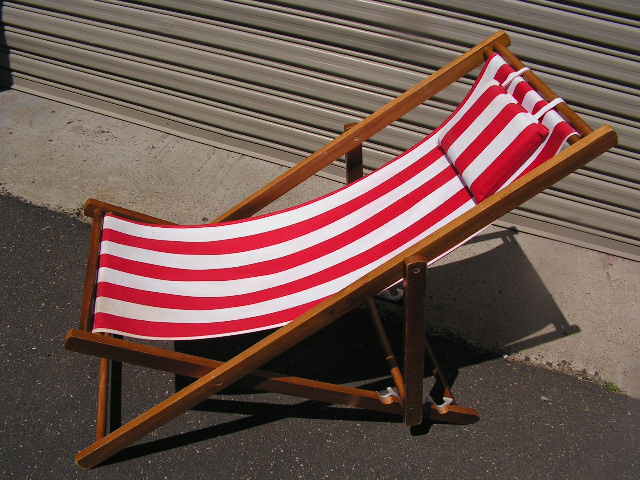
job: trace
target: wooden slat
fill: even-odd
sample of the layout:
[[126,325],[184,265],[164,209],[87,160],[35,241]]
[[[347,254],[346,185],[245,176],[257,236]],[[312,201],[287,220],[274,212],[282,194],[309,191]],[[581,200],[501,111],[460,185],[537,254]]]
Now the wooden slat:
[[212,223],[249,217],[266,206],[352,149],[356,144],[361,143],[414,108],[433,96],[483,62],[485,50],[498,44],[507,45],[511,42],[505,32],[500,31],[437,71],[348,130],[328,144],[272,181],[263,188],[215,219]]
[[390,370],[391,375],[397,390],[397,392],[402,402],[404,402],[406,392],[405,381],[401,372],[395,355],[381,319],[377,306],[373,297],[367,297],[367,303],[373,324]]
[[412,426],[421,424],[423,420],[423,391],[424,361],[426,326],[425,315],[426,275],[427,265],[425,257],[415,256],[408,259],[405,264],[405,279],[406,283],[405,298],[405,315],[404,338],[405,351],[404,356],[404,374],[406,385],[406,398],[404,404],[404,420],[407,425]]
[[85,215],[91,217],[102,216],[107,213],[112,213],[133,220],[149,223],[171,225],[176,225],[172,222],[121,207],[94,199],[89,199],[85,202],[84,209]]
[[294,321],[278,330],[139,416],[77,454],[76,462],[83,467],[91,467],[100,463],[151,431],[196,405],[218,391],[222,390],[319,330],[325,327],[356,306],[367,296],[372,295],[398,280],[402,275],[405,260],[415,255],[424,255],[427,260],[432,259],[454,247],[474,233],[592,159],[615,145],[617,140],[615,133],[610,127],[604,126],[578,141],[503,190],[495,194],[464,214],[336,294],[314,307]]

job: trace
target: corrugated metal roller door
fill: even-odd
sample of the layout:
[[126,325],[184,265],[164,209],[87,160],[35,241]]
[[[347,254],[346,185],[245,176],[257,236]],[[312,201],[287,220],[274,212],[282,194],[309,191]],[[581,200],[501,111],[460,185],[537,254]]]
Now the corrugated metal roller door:
[[[640,4],[633,1],[563,2],[540,0],[525,2],[511,0],[353,1],[294,0],[277,2],[196,0],[102,1],[76,0],[5,1],[2,8],[8,63],[15,88],[68,101],[196,139],[292,163],[338,135],[344,123],[360,119],[499,28],[511,32],[514,50],[594,126],[609,122],[620,134],[620,145],[529,202],[503,220],[531,230],[640,259],[640,163],[639,96]],[[372,139],[366,146],[367,165],[374,168],[412,144],[446,118],[471,84],[471,77],[456,84]]]

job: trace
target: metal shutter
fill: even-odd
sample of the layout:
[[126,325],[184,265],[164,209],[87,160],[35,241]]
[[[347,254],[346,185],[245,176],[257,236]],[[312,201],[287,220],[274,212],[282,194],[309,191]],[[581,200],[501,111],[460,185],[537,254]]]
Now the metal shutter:
[[[594,126],[610,123],[619,133],[620,145],[505,217],[500,223],[640,260],[640,66],[640,3],[634,1],[466,0],[405,1],[401,0],[371,1],[282,0],[277,2],[204,0],[159,0],[137,1],[99,0],[28,0],[3,2],[4,44],[8,50],[3,67],[12,71],[13,88],[71,103],[215,145],[286,163],[298,161],[339,134],[344,123],[361,119],[413,84],[498,29],[505,29],[512,35],[514,51]],[[469,78],[454,85],[366,143],[367,166],[376,167],[414,143],[445,118],[462,97],[473,79]]]

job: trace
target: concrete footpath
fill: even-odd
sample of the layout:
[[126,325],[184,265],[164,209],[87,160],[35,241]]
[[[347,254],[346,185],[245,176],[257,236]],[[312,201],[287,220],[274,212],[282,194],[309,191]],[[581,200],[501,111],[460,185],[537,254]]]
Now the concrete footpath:
[[[15,91],[0,92],[0,309],[4,321],[0,336],[4,381],[0,387],[5,408],[0,437],[2,478],[260,478],[413,478],[430,475],[457,475],[463,478],[631,478],[639,477],[640,351],[640,263],[525,234],[492,228],[430,269],[428,317],[440,350],[461,402],[480,409],[482,421],[470,426],[425,425],[413,435],[393,419],[342,408],[330,408],[279,396],[238,392],[210,401],[124,452],[115,462],[86,474],[74,467],[71,454],[91,442],[97,361],[62,349],[63,336],[77,321],[89,227],[78,219],[81,204],[90,196],[183,223],[200,223],[214,217],[287,168]],[[366,316],[356,312],[275,365],[288,373],[382,388],[389,383]],[[174,391],[174,377],[127,367],[125,373],[124,419],[129,418]],[[276,210],[334,190],[340,184],[329,178],[316,177],[271,206]],[[256,337],[207,342],[204,348],[230,355]],[[385,313],[394,341],[400,338],[399,312],[389,307]],[[598,383],[606,383],[608,390],[622,389],[627,395],[610,393]]]

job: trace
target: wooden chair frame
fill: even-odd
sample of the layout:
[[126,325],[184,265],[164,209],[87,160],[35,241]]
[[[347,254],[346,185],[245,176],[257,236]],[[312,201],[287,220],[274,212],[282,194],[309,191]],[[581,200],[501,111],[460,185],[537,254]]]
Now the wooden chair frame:
[[[431,419],[455,423],[468,423],[478,418],[477,411],[454,404],[452,393],[427,341],[424,313],[427,263],[453,248],[503,215],[616,144],[616,133],[607,125],[594,131],[564,103],[556,108],[581,135],[571,137],[571,145],[543,164],[421,241],[226,362],[176,352],[90,332],[97,279],[99,248],[104,215],[109,213],[144,222],[166,224],[171,222],[91,199],[85,204],[85,214],[93,218],[90,247],[79,330],[71,330],[64,341],[67,349],[101,357],[96,441],[75,456],[79,466],[88,468],[98,465],[154,429],[174,418],[216,393],[247,377],[254,388],[399,415],[410,425],[421,424],[423,417],[423,381],[425,348],[435,367],[434,375],[443,385],[445,403],[429,407],[428,414]],[[358,123],[345,126],[345,132],[328,144],[213,221],[218,222],[249,217],[346,153],[348,182],[362,176],[362,142],[481,64],[495,50],[518,71],[524,64],[507,48],[511,41],[505,32],[497,32]],[[364,302],[368,304],[396,386],[395,394],[383,399],[378,392],[256,370],[263,365]],[[126,362],[197,378],[194,382],[112,432],[107,432],[110,361]],[[372,297],[381,290],[405,278],[405,348],[404,375],[400,371],[387,339]],[[524,73],[526,80],[548,101],[558,97],[532,71]]]

